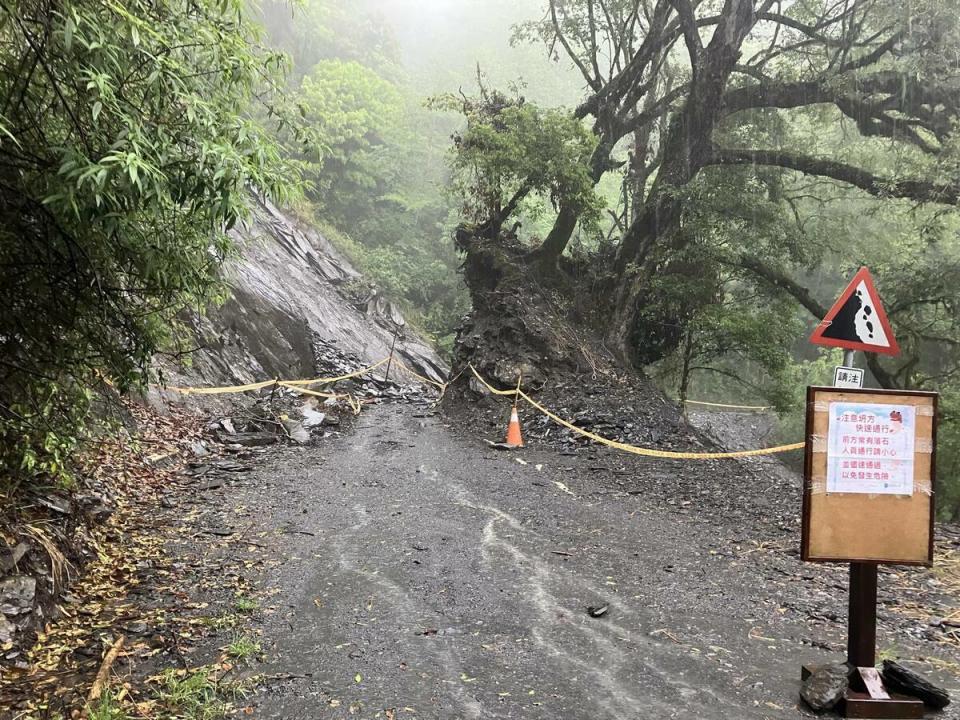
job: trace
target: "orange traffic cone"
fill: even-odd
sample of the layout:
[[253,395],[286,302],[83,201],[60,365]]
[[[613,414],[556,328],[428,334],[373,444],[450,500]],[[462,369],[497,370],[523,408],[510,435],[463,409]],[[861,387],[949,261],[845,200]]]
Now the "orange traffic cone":
[[508,445],[515,447],[523,447],[524,445],[522,437],[518,414],[516,405],[513,405],[505,442]]

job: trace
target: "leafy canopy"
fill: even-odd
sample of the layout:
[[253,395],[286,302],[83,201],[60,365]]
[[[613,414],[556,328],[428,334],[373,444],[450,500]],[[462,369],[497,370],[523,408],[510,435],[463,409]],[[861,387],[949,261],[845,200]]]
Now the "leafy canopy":
[[496,219],[502,223],[528,195],[538,195],[547,199],[556,207],[563,201],[577,207],[581,212],[581,221],[586,227],[596,223],[602,204],[594,192],[588,164],[597,142],[596,137],[568,111],[561,108],[545,109],[526,101],[522,96],[510,97],[498,91],[488,91],[481,84],[479,97],[473,98],[449,95],[434,99],[431,104],[438,109],[461,110],[467,126],[453,136],[452,166],[454,173],[453,189],[462,204],[463,217],[475,223]]
[[0,474],[22,469],[60,472],[83,411],[77,397],[99,371],[123,388],[144,378],[151,356],[167,342],[176,313],[186,305],[204,303],[217,293],[219,266],[231,249],[226,230],[246,213],[248,192],[256,188],[284,201],[296,190],[276,142],[249,114],[259,99],[268,102],[284,65],[280,55],[260,48],[258,32],[247,20],[243,0],[126,0],[0,0],[0,444]]

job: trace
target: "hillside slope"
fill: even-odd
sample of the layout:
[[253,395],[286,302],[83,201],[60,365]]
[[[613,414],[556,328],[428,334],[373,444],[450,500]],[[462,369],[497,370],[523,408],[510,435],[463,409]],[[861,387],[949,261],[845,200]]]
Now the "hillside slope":
[[358,363],[372,364],[388,356],[396,333],[396,353],[403,362],[425,376],[442,381],[448,369],[426,340],[408,325],[397,307],[378,292],[320,232],[269,202],[257,198],[252,219],[232,232],[240,253],[226,265],[231,297],[221,306],[187,318],[194,330],[199,349],[189,354],[189,363],[178,367],[162,366],[168,383],[228,384],[258,381],[275,377],[306,378]]

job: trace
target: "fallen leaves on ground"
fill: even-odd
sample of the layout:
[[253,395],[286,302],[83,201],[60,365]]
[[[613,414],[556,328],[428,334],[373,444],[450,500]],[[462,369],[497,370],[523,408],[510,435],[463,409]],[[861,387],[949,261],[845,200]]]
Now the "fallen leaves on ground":
[[[203,436],[202,419],[177,408],[164,417],[132,402],[124,407],[136,424],[137,432],[117,431],[91,444],[80,461],[82,483],[110,500],[112,514],[103,524],[77,527],[73,540],[87,560],[75,581],[57,603],[55,617],[44,625],[21,665],[0,673],[0,704],[18,710],[23,719],[59,713],[64,717],[78,717],[107,648],[123,633],[132,636],[112,669],[112,676],[123,676],[130,668],[162,654],[170,654],[186,665],[183,645],[209,633],[209,624],[199,614],[206,606],[192,601],[179,582],[180,573],[166,545],[174,533],[170,519],[157,511],[188,482],[182,473],[191,457],[189,447]],[[127,684],[120,684],[119,696],[136,716],[149,717],[157,702]]]

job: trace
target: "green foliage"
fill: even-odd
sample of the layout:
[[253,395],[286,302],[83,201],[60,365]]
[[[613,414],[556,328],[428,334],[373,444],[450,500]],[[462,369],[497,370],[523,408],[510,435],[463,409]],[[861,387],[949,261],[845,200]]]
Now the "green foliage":
[[158,692],[158,697],[168,711],[175,717],[187,720],[217,720],[225,716],[231,707],[222,696],[221,688],[210,679],[210,668],[201,668],[195,671],[188,673],[171,669],[163,672],[162,685]]
[[443,150],[454,125],[449,117],[426,111],[402,64],[392,32],[366,5],[336,0],[307,0],[291,12],[279,2],[266,2],[261,11],[272,41],[292,55],[294,66],[291,104],[312,134],[306,144],[300,136],[283,137],[287,152],[299,163],[311,185],[308,194],[318,223],[343,252],[393,300],[399,303],[408,319],[441,343],[449,344],[466,304],[466,294],[456,274],[457,259],[450,241],[449,202],[439,189],[448,182]]
[[479,97],[461,98],[449,95],[433,99],[433,106],[439,109],[462,112],[466,122],[465,130],[454,135],[452,161],[454,176],[452,188],[461,205],[461,215],[465,220],[479,224],[495,219],[502,223],[512,212],[512,207],[528,195],[542,196],[556,209],[563,200],[580,210],[582,224],[586,227],[596,226],[602,206],[593,189],[593,183],[589,173],[589,161],[597,142],[596,137],[565,109],[543,109],[519,96],[510,97],[498,91],[487,91],[481,84]]
[[261,645],[245,635],[239,635],[226,647],[226,654],[233,659],[240,661],[245,661],[253,658],[257,656],[261,653]]
[[112,692],[108,690],[103,693],[95,705],[89,707],[87,717],[91,720],[128,720],[129,716],[120,706],[115,699]]
[[174,0],[168,3],[30,0],[0,7],[0,332],[0,476],[20,473],[61,475],[85,411],[84,394],[100,370],[122,390],[144,379],[150,358],[170,339],[175,314],[187,304],[203,304],[217,295],[219,266],[231,250],[226,230],[245,214],[248,188],[254,187],[285,201],[294,189],[277,143],[249,115],[257,97],[269,97],[284,63],[280,55],[262,49],[240,0]]
[[237,611],[243,613],[251,613],[259,608],[259,604],[256,599],[242,595],[238,595],[235,601],[234,606]]
[[283,48],[292,58],[295,78],[300,78],[321,62],[335,59],[359,64],[394,81],[400,74],[400,50],[393,33],[380,16],[364,7],[362,0],[298,0],[292,3],[287,0],[264,0],[258,4],[259,17],[274,45]]
[[319,63],[303,79],[297,96],[301,115],[316,134],[319,156],[313,163],[311,176],[321,208],[342,218],[346,211],[361,198],[375,199],[383,196],[392,183],[396,171],[392,159],[399,140],[404,111],[402,96],[396,88],[373,71],[354,61],[326,60]]
[[[439,247],[419,242],[417,236],[402,236],[396,244],[387,243],[382,245],[362,244],[333,226],[321,226],[325,234],[338,249],[345,253],[367,278],[373,279],[388,297],[403,303],[407,320],[433,340],[441,352],[450,352],[458,320],[469,310],[469,301],[464,287],[456,272],[456,258],[448,245]],[[437,231],[432,237],[439,237],[441,233]]]

